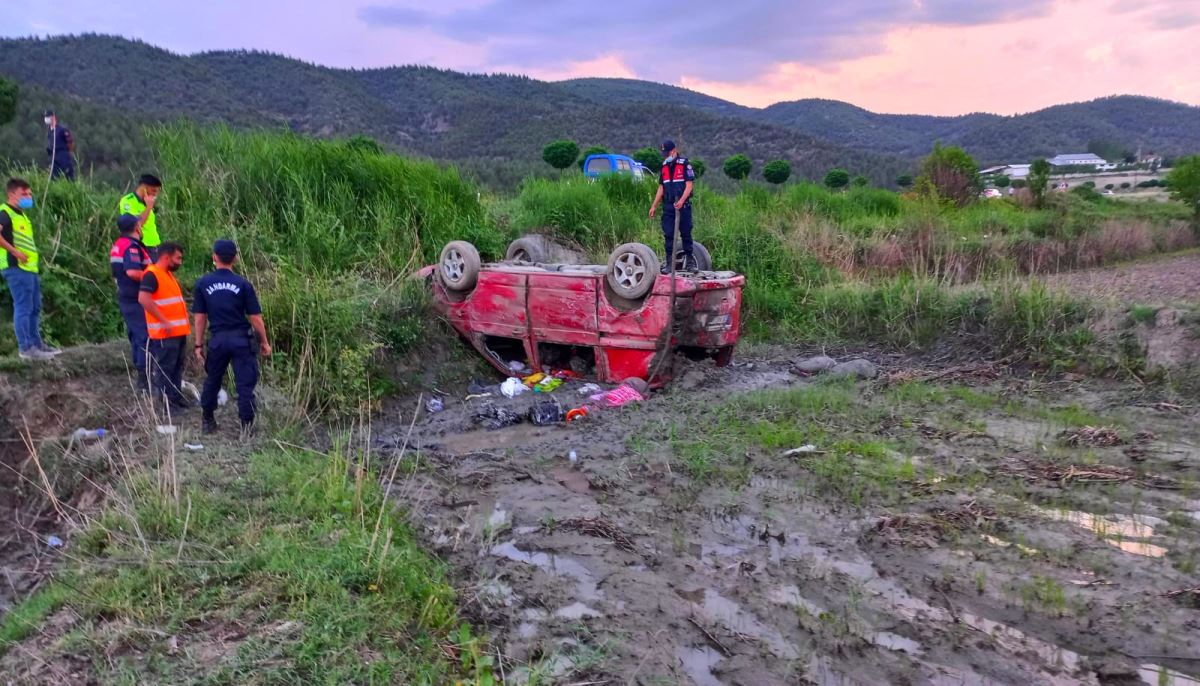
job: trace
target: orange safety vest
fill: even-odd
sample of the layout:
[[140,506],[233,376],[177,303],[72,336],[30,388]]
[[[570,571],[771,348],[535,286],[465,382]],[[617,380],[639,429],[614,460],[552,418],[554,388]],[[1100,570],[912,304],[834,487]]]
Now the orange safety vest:
[[152,265],[145,269],[147,273],[154,274],[157,280],[157,289],[150,295],[166,319],[165,321],[158,320],[146,309],[146,319],[149,339],[163,339],[190,335],[190,328],[186,307],[179,284],[171,272],[156,265]]

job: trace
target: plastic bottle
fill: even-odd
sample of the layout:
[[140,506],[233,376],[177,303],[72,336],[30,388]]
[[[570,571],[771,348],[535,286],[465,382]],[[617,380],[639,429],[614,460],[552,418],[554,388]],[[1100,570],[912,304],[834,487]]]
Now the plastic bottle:
[[575,450],[571,450],[568,457],[569,459],[572,463],[577,462],[577,454]]
[[105,429],[101,428],[89,430],[83,428],[79,428],[72,435],[73,439],[77,441],[92,440],[102,439],[107,433]]

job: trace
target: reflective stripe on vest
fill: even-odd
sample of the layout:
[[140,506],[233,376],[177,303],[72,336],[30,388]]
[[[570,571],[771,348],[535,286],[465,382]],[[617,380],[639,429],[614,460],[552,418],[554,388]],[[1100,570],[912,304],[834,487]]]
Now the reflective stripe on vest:
[[[155,211],[151,211],[142,227],[142,235],[141,242],[143,246],[149,248],[158,246],[161,242],[156,225]],[[139,199],[135,193],[130,193],[120,198],[118,214],[128,214],[138,217],[146,210],[146,206]]]
[[145,313],[149,338],[154,339],[163,339],[188,335],[190,331],[186,306],[178,283],[173,274],[155,264],[148,267],[146,272],[154,275],[157,281],[157,290],[150,295],[164,317],[160,321],[148,311]]
[[28,259],[24,264],[18,263],[18,267],[23,270],[34,273],[38,273],[39,256],[36,247],[32,226],[27,216],[18,212],[5,203],[0,205],[0,211],[4,212],[10,217],[13,228],[13,238],[12,245],[27,255]]

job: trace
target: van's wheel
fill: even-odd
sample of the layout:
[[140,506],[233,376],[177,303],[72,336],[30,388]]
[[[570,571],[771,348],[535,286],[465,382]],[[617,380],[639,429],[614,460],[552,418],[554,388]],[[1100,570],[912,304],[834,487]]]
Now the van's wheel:
[[606,280],[608,284],[617,295],[627,299],[636,300],[650,292],[659,274],[660,263],[654,250],[644,244],[636,243],[627,243],[617,247],[610,255],[607,264]]
[[514,240],[507,246],[505,261],[513,261],[535,263],[544,263],[549,261],[549,253],[546,243],[547,239],[541,236],[527,235]]
[[[697,267],[697,271],[712,271],[712,259],[710,253],[704,245],[697,241],[693,241],[693,256],[696,262]],[[675,268],[678,273],[684,271],[684,253],[682,247],[676,249],[675,258]]]
[[476,284],[481,265],[480,255],[475,247],[471,243],[464,241],[452,241],[443,248],[439,261],[438,273],[442,283],[448,290],[462,292],[471,290]]

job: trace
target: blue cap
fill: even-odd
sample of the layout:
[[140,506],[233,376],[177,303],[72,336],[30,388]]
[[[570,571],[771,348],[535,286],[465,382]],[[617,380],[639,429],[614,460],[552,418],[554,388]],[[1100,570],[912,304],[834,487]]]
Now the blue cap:
[[117,219],[117,227],[121,233],[127,233],[132,231],[137,227],[138,217],[131,214],[122,214]]
[[660,147],[660,151],[665,154],[670,152],[676,148],[676,144],[671,139],[665,139]]
[[230,259],[236,256],[238,252],[236,245],[233,240],[227,239],[219,239],[213,243],[213,253],[225,259]]

